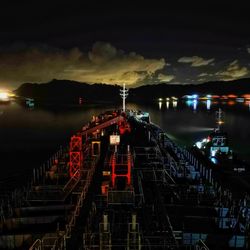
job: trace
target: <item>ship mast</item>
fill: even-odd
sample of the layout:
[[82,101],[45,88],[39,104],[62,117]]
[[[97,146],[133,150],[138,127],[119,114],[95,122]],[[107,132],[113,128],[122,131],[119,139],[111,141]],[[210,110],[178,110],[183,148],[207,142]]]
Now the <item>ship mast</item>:
[[215,130],[220,131],[221,131],[221,125],[223,124],[222,115],[222,111],[220,107],[218,111],[216,111],[216,115],[217,129]]
[[125,87],[125,83],[123,83],[123,89],[120,90],[120,95],[122,98],[123,102],[123,106],[122,111],[125,112],[126,110],[126,106],[125,101],[128,95],[128,91]]

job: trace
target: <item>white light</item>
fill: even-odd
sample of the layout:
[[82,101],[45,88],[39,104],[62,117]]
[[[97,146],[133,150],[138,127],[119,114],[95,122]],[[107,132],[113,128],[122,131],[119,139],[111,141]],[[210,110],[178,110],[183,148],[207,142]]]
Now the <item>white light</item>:
[[211,100],[207,100],[206,104],[207,110],[210,110],[211,106]]
[[211,150],[211,156],[214,157],[215,157],[217,150]]
[[197,141],[195,145],[200,149],[201,149],[202,145],[203,144],[199,141],[198,143]]
[[159,101],[159,108],[161,111],[162,105],[162,101]]
[[197,110],[197,100],[195,100],[197,99],[193,100],[193,109],[194,111]]
[[166,101],[166,108],[169,109],[169,101]]
[[8,101],[9,99],[9,94],[6,92],[0,92],[0,100],[3,101]]

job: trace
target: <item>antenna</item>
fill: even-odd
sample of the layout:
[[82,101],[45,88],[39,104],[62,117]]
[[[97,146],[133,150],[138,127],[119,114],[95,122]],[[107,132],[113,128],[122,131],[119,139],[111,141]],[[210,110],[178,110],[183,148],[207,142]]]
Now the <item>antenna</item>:
[[222,119],[222,111],[220,107],[218,111],[216,111],[216,115],[217,129],[219,132],[221,129],[221,125],[224,123]]
[[127,111],[126,110],[125,101],[128,95],[128,91],[125,87],[125,83],[123,83],[123,88],[124,89],[120,90],[120,96],[122,97],[123,103],[123,112]]

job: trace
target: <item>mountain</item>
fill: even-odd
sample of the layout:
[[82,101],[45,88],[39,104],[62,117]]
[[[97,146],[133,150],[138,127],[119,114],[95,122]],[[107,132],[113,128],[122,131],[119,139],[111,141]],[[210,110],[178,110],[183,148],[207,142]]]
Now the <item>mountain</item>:
[[201,84],[191,85],[176,85],[164,84],[164,83],[156,85],[147,85],[135,88],[130,91],[130,98],[138,101],[143,100],[148,100],[154,98],[166,97],[175,96],[180,97],[186,95],[190,95],[194,94],[203,95],[209,94],[214,95],[222,95],[233,94],[237,95],[250,94],[250,78],[241,79],[232,81],[221,81],[209,82]]
[[53,103],[78,104],[81,97],[84,103],[111,103],[116,102],[121,99],[118,94],[121,87],[117,85],[99,84],[92,84],[82,83],[74,81],[64,80],[58,80],[54,79],[47,83],[35,84],[37,83],[26,83],[22,84],[19,88],[14,91],[17,96],[24,97],[34,98],[37,102],[48,103]]
[[[78,103],[80,96],[85,103],[113,103],[120,102],[119,90],[121,87],[117,85],[99,84],[89,84],[66,80],[57,80],[55,79],[49,82],[41,84],[31,83],[23,83],[15,92],[18,96],[34,98],[36,101],[54,103]],[[147,85],[134,88],[130,88],[128,101],[133,101],[150,102],[155,100],[156,98],[174,96],[180,97],[184,95],[189,95],[193,94],[204,95],[208,94],[217,95],[221,95],[232,94],[241,95],[246,93],[250,94],[250,79],[246,78],[232,81],[222,81],[210,82],[194,85],[174,85],[163,83],[155,85]]]

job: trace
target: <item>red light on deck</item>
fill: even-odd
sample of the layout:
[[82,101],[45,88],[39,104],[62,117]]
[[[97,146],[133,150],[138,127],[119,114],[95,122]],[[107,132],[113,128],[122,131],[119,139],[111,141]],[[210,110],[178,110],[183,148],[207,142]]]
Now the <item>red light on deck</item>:
[[70,157],[70,163],[69,161],[70,170],[69,168],[70,177],[74,176],[77,171],[78,171],[77,177],[79,177],[83,159],[82,152],[82,137],[80,136],[73,136],[71,137],[70,148],[70,153],[69,151]]

